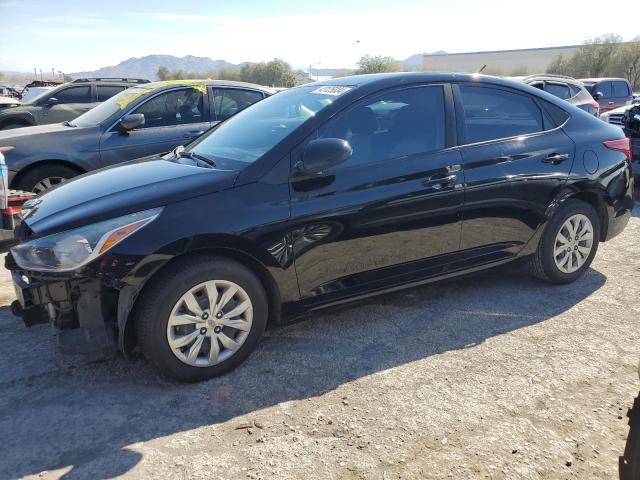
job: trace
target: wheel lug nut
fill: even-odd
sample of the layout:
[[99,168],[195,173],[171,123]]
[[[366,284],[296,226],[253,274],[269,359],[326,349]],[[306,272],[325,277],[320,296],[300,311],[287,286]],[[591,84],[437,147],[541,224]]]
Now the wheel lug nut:
[[224,317],[223,316],[222,312],[218,312],[216,315],[216,318],[220,319],[220,318]]
[[200,334],[204,335],[205,333],[206,335],[207,329],[204,327],[202,327],[200,330]]

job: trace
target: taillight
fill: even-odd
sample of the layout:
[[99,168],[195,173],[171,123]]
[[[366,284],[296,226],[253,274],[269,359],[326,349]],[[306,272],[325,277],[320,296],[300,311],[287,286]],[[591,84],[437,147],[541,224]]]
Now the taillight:
[[623,152],[626,156],[629,163],[631,163],[632,155],[629,138],[623,138],[619,139],[604,141],[603,143],[606,148],[617,151]]

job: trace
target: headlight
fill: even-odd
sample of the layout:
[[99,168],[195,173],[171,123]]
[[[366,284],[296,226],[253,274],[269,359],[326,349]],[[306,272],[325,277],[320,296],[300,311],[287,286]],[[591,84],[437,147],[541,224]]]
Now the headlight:
[[162,209],[158,208],[120,217],[44,237],[20,244],[10,249],[17,264],[25,270],[46,271],[70,271],[88,263],[152,221],[159,215]]

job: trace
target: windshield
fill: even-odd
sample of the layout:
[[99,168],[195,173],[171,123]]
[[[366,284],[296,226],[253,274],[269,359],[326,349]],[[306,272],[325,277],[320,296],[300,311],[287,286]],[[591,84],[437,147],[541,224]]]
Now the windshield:
[[115,113],[122,110],[121,106],[123,103],[120,99],[134,95],[139,96],[148,92],[148,88],[140,87],[133,87],[126,89],[98,105],[70,122],[72,125],[80,127],[90,127],[100,125]]
[[[50,95],[54,89],[52,88],[45,88],[45,89],[35,94],[35,96],[25,102],[23,101],[23,105],[32,105],[40,101],[41,99]],[[29,94],[27,93],[33,89],[38,89],[42,87],[32,87],[32,89],[29,89],[26,93],[25,91],[25,96]]]
[[309,87],[299,87],[281,92],[259,102],[235,115],[217,127],[209,134],[192,144],[188,150],[213,160],[218,167],[228,169],[240,169],[255,161],[271,149],[293,131],[328,105],[336,98],[336,90],[343,94],[350,87],[325,87],[311,86]]

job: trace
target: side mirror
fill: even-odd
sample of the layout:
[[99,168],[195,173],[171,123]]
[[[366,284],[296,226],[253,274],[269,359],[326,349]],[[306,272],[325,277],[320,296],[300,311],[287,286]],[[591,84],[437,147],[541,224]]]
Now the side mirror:
[[145,122],[144,114],[129,114],[125,115],[120,119],[119,124],[121,131],[126,132],[144,126]]
[[323,139],[317,139],[310,142],[306,147],[303,153],[302,163],[301,167],[304,172],[311,173],[317,173],[345,161],[351,157],[353,152],[352,148],[346,140],[335,138],[327,138]]
[[51,107],[56,105],[59,104],[59,100],[57,98],[53,97],[52,97],[48,99],[46,103],[48,107]]
[[597,101],[601,98],[603,97],[603,93],[599,91],[597,91],[593,96],[594,100]]

